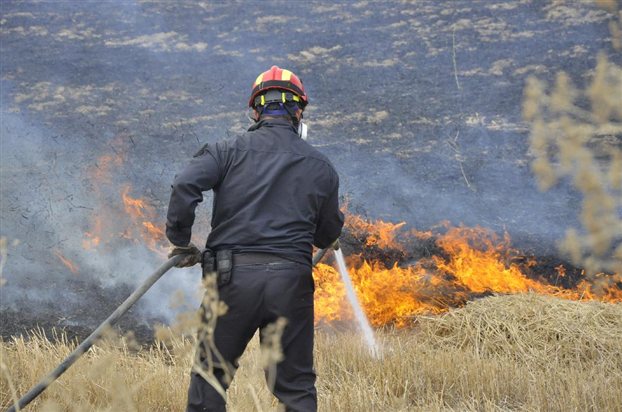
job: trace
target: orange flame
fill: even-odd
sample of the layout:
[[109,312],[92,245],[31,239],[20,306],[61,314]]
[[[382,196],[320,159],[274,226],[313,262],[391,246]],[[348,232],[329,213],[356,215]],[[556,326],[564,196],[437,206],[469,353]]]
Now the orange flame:
[[130,187],[129,184],[122,189],[121,194],[126,214],[131,218],[133,224],[133,233],[124,232],[124,235],[131,239],[136,239],[145,243],[149,249],[159,253],[164,253],[164,249],[166,245],[166,239],[164,231],[153,223],[157,216],[156,210],[146,199],[136,198],[129,195]]
[[116,220],[118,213],[109,203],[105,195],[105,189],[109,188],[112,184],[113,173],[117,171],[125,162],[126,143],[124,134],[119,134],[110,142],[110,146],[114,154],[102,154],[87,171],[87,176],[93,188],[93,197],[98,201],[99,207],[96,213],[92,217],[93,221],[90,230],[86,231],[82,243],[83,248],[87,250],[91,250],[107,244],[114,237],[113,222],[104,224],[104,220],[107,216],[111,220]]
[[[436,234],[436,244],[443,252],[430,258],[421,259],[411,266],[401,267],[396,264],[389,268],[378,261],[368,261],[356,256],[349,258],[350,275],[364,310],[373,326],[392,324],[399,327],[411,326],[417,315],[444,312],[450,308],[464,305],[468,299],[486,293],[515,293],[532,292],[576,300],[597,300],[614,303],[622,303],[622,290],[611,282],[622,282],[622,275],[609,275],[580,281],[574,289],[566,289],[552,285],[544,280],[535,280],[527,275],[536,262],[532,259],[527,259],[511,247],[509,235],[505,234],[501,239],[493,232],[484,228],[452,227],[443,234]],[[345,298],[345,291],[338,273],[331,266],[320,264],[313,270],[316,284],[315,307],[316,321],[323,322],[352,319],[352,313]],[[384,222],[367,222],[359,217],[348,216],[348,220],[353,219],[356,231],[376,230],[380,233],[373,239],[391,240],[383,244],[393,249],[401,249],[396,246],[399,226]],[[405,235],[423,239],[431,238],[430,232],[419,232],[413,231]],[[354,236],[369,248],[368,236],[359,236],[364,232],[359,232]],[[555,273],[559,276],[566,276],[565,268],[557,266]],[[381,243],[371,243],[376,247]]]
[[[389,269],[383,266],[382,263],[362,261],[360,265],[349,271],[361,304],[372,325],[377,326],[393,324],[399,327],[404,327],[411,323],[416,315],[442,312],[447,305],[434,301],[445,299],[439,294],[435,299],[433,290],[444,281],[437,277],[430,277],[422,267],[412,267],[402,268],[395,266]],[[313,270],[316,284],[315,305],[316,320],[329,322],[337,320],[352,319],[352,313],[349,304],[345,299],[345,291],[338,273],[333,267],[321,263]],[[458,292],[453,299],[462,299]]]
[[74,274],[77,274],[79,269],[77,265],[69,259],[65,257],[58,251],[53,251],[54,255]]
[[85,232],[85,239],[83,239],[82,244],[83,248],[87,250],[91,250],[95,248],[99,245],[101,241],[101,237],[100,237],[103,232],[103,223],[101,217],[95,216],[93,228],[91,232]]
[[122,239],[143,244],[156,253],[163,254],[166,244],[164,230],[159,228],[154,222],[159,220],[157,210],[147,199],[130,196],[131,186],[127,185],[123,186],[120,192],[120,202],[115,202],[105,195],[114,187],[113,182],[114,173],[125,163],[128,146],[128,137],[120,133],[109,144],[115,154],[105,154],[99,157],[87,174],[93,187],[93,194],[100,204],[97,213],[93,215],[89,230],[85,231],[82,245],[84,249],[89,250],[110,245],[112,241]]
[[164,241],[165,237],[165,233],[163,229],[159,227],[155,226],[156,225],[152,222],[143,222],[143,226],[150,237],[157,240]]
[[366,247],[376,246],[383,249],[390,248],[401,250],[403,246],[396,241],[396,232],[405,225],[405,221],[395,224],[379,220],[373,223],[362,218],[356,215],[348,215],[347,223],[347,227],[352,235],[359,238],[364,236]]
[[125,210],[129,215],[135,218],[144,218],[146,214],[150,215],[154,213],[154,209],[147,204],[145,200],[137,198],[134,198],[129,195],[130,187],[131,186],[127,185],[122,189],[121,194]]
[[528,278],[523,274],[519,265],[508,261],[511,250],[509,246],[510,241],[509,236],[505,235],[503,241],[499,240],[495,234],[481,227],[470,228],[464,227],[450,228],[446,234],[437,240],[437,244],[449,255],[448,261],[438,256],[431,257],[437,268],[453,275],[457,281],[467,287],[470,291],[478,293],[489,292],[510,293],[525,292],[531,290],[541,291],[541,284]]

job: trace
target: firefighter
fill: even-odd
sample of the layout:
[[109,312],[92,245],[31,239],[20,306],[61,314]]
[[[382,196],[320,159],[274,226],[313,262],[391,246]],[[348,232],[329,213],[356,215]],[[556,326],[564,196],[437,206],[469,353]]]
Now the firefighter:
[[[172,245],[169,256],[186,254],[179,266],[191,266],[202,261],[204,277],[216,272],[219,298],[228,308],[225,314],[218,317],[213,336],[216,353],[205,345],[200,357],[203,368],[210,368],[224,390],[229,386],[228,372],[233,373],[238,365],[238,360],[257,329],[261,331],[281,317],[288,321],[281,335],[282,361],[276,365],[276,375],[271,390],[288,411],[313,411],[317,410],[316,377],[313,367],[313,339],[314,329],[313,308],[312,247],[325,248],[335,245],[342,229],[344,218],[338,206],[339,177],[327,158],[301,138],[303,112],[309,100],[301,80],[291,71],[274,66],[258,76],[252,87],[249,103],[255,122],[247,132],[229,140],[203,146],[194,156],[187,167],[174,178],[167,216],[166,234]],[[193,368],[188,396],[187,411],[225,411],[226,402],[217,389]],[[214,192],[211,226],[203,256],[190,241],[196,205],[204,199],[202,193],[209,190]]]

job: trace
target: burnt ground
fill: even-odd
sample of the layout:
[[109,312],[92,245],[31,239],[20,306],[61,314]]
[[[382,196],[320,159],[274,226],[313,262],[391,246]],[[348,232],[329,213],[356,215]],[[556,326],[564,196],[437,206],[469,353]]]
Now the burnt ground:
[[[163,260],[123,234],[136,223],[126,218],[119,194],[122,187],[130,184],[132,196],[146,198],[155,210],[155,221],[162,225],[170,183],[174,175],[202,143],[218,141],[246,128],[245,105],[249,87],[257,74],[275,64],[292,69],[303,78],[311,100],[306,116],[310,129],[309,141],[329,156],[341,174],[342,192],[354,212],[424,230],[442,220],[508,231],[524,253],[558,259],[554,246],[567,227],[576,225],[581,197],[564,181],[547,193],[539,193],[529,168],[528,127],[521,119],[521,99],[526,78],[533,75],[550,83],[562,69],[581,87],[588,82],[599,50],[620,65],[622,57],[611,48],[607,23],[613,16],[586,1],[411,1],[293,2],[278,1],[213,3],[129,1],[86,2],[68,1],[4,1],[0,3],[1,235],[20,244],[10,244],[0,292],[1,332],[5,337],[38,323],[86,329],[104,319],[135,285]],[[177,271],[154,288],[135,309],[132,327],[171,316],[168,304],[173,290],[180,288],[190,295],[197,289],[198,272]],[[94,216],[101,217],[108,240],[96,250],[84,251],[85,232],[93,231]],[[202,210],[195,237],[202,244],[208,226],[209,198]],[[77,274],[71,274],[54,253],[60,253],[78,266]]]
[[[59,299],[46,301],[39,301],[26,298],[16,300],[7,308],[2,308],[0,315],[1,338],[6,339],[13,336],[26,335],[35,330],[43,330],[48,337],[54,336],[53,330],[64,333],[70,340],[76,339],[82,340],[91,334],[131,293],[133,288],[126,284],[121,284],[109,287],[101,287],[91,280],[83,279],[72,280],[70,287]],[[115,329],[121,334],[131,330],[138,342],[149,342],[153,340],[154,325],[166,323],[166,319],[149,316],[138,312],[135,307],[131,309],[117,322]],[[39,305],[43,306],[45,310],[39,310]],[[58,285],[50,285],[54,290]]]

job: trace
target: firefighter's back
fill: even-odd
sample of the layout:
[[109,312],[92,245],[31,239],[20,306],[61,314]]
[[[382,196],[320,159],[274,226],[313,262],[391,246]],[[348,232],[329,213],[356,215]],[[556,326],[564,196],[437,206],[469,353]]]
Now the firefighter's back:
[[218,183],[214,188],[214,201],[211,232],[206,245],[213,250],[231,249],[235,252],[257,252],[288,256],[293,260],[308,263],[311,255],[313,239],[322,207],[338,185],[338,177],[328,159],[300,138],[290,121],[278,118],[261,121],[257,128],[235,139],[219,143],[211,152],[218,162],[221,175]]

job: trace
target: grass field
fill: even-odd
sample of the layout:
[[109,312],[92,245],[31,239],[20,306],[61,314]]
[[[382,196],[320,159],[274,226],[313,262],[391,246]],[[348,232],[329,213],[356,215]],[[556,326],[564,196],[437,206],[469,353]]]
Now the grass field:
[[[380,330],[377,335],[383,346],[382,359],[372,359],[355,332],[321,328],[316,335],[316,362],[320,411],[383,411],[488,410],[622,411],[622,305],[593,302],[576,302],[531,294],[486,297],[439,316],[419,318],[412,330]],[[188,339],[174,338],[167,346],[157,345],[135,349],[127,339],[111,339],[94,348],[41,396],[30,410],[61,411],[182,411],[184,407],[193,344]],[[27,340],[21,338],[2,343],[2,378],[0,382],[0,403],[5,409],[17,393],[22,394],[69,353],[75,344],[61,340],[55,341],[36,334]],[[256,336],[241,361],[241,366],[228,393],[228,406],[232,411],[275,410],[278,404],[266,387],[261,368],[261,351]]]

